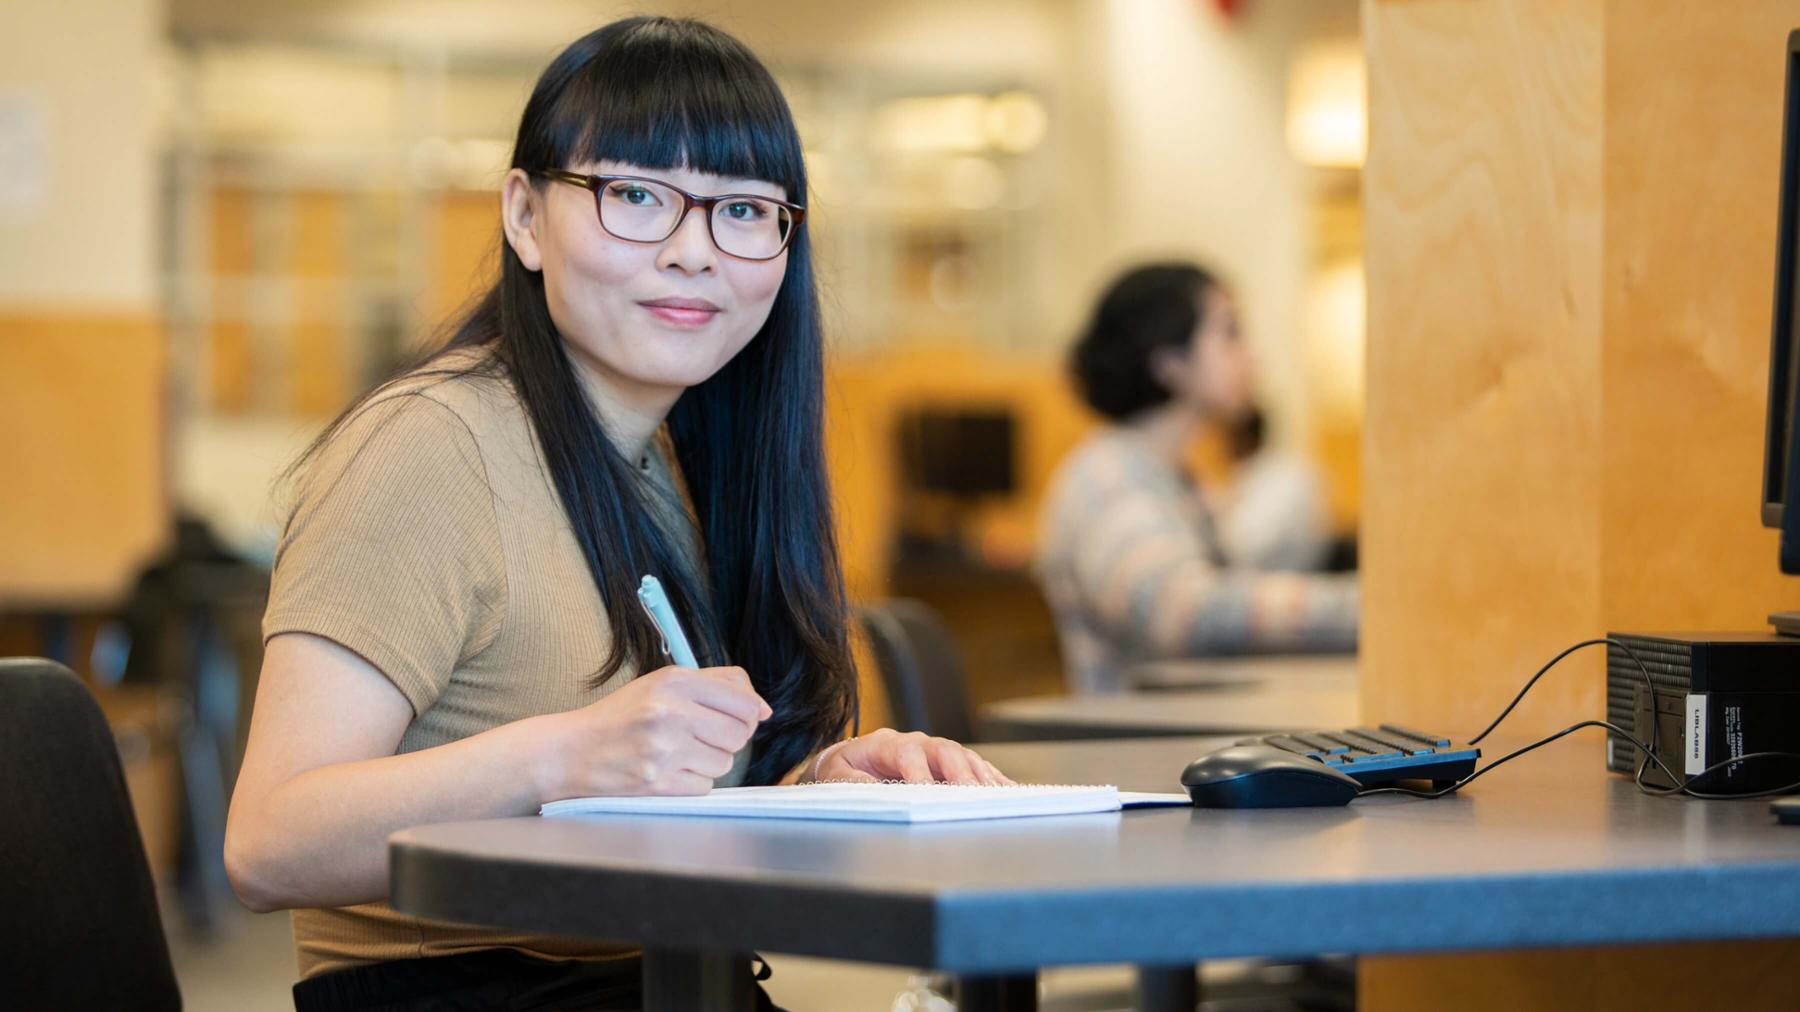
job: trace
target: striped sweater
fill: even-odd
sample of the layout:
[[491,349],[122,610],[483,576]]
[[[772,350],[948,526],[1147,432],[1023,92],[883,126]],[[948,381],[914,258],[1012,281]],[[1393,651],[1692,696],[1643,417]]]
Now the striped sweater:
[[1183,471],[1155,455],[1129,428],[1110,427],[1089,438],[1063,462],[1049,489],[1039,533],[1036,568],[1056,621],[1071,691],[1088,693],[1126,690],[1132,666],[1150,660],[1264,651],[1350,650],[1355,648],[1359,594],[1353,578],[1249,571],[1226,566],[1198,488]]

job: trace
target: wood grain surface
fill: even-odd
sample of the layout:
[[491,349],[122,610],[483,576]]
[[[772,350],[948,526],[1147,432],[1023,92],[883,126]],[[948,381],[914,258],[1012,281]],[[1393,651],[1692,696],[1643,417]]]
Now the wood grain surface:
[[[1785,35],[1800,23],[1800,4],[1767,0],[1728,3],[1619,0],[1364,0],[1364,29],[1370,66],[1371,148],[1368,170],[1369,359],[1366,482],[1364,713],[1455,731],[1477,728],[1560,645],[1613,629],[1759,629],[1768,611],[1800,605],[1800,583],[1777,573],[1775,536],[1758,522]],[[1792,992],[1780,983],[1800,944],[1770,942],[1557,951],[1365,961],[1361,996],[1364,1009],[1531,1009],[1792,1008]],[[1544,679],[1508,725],[1510,734],[1542,733],[1603,710],[1601,662],[1595,655]]]

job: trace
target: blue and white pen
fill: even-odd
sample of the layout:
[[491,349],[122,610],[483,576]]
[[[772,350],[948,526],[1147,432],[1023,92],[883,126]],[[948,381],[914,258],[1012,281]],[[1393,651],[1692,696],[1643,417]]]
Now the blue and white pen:
[[644,609],[664,640],[664,651],[676,665],[689,668],[698,668],[698,662],[659,580],[651,575],[644,575],[637,594]]

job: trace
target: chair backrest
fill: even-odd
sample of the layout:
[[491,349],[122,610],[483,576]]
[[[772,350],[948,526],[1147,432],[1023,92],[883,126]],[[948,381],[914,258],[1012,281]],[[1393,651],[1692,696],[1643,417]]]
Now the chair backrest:
[[960,741],[973,741],[975,730],[967,694],[964,670],[953,638],[939,615],[922,601],[895,599],[862,606],[859,613],[891,704],[896,730],[916,731]]
[[179,1009],[181,1001],[159,915],[155,892],[113,736],[95,699],[77,677],[56,662],[38,659],[0,659],[0,853],[5,859],[0,882],[0,1006],[19,1009]]

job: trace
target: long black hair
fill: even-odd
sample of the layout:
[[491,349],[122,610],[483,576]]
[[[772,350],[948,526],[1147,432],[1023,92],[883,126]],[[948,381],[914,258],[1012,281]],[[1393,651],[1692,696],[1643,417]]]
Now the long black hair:
[[[802,228],[789,248],[785,274],[765,324],[748,345],[712,377],[682,394],[666,421],[706,556],[696,573],[678,547],[682,535],[658,523],[653,491],[607,437],[550,316],[541,274],[528,270],[502,237],[498,280],[455,327],[441,354],[468,347],[489,350],[483,366],[510,381],[528,415],[558,495],[602,599],[613,634],[611,648],[594,677],[596,685],[628,665],[656,666],[661,640],[634,597],[641,574],[659,575],[704,665],[740,664],[774,712],[757,730],[749,783],[772,783],[856,719],[856,681],[823,452],[823,343],[808,234]],[[527,173],[604,160],[762,180],[783,186],[790,200],[805,201],[807,189],[801,145],[789,108],[771,74],[743,44],[723,31],[694,20],[638,16],[610,23],[570,44],[541,74],[523,112],[510,165]],[[431,372],[429,360],[404,375]]]

